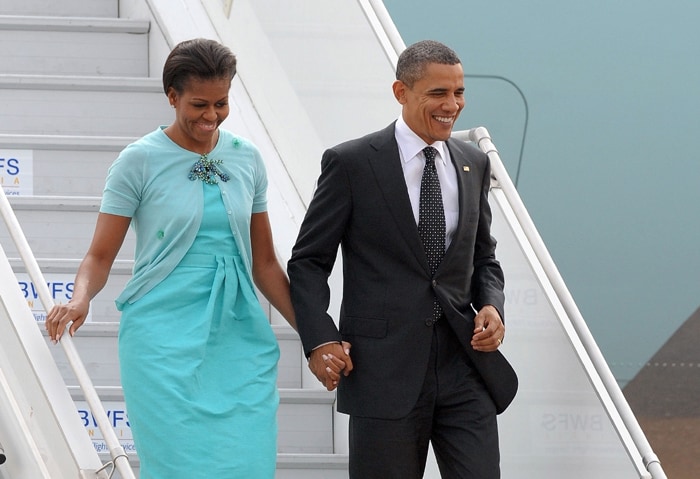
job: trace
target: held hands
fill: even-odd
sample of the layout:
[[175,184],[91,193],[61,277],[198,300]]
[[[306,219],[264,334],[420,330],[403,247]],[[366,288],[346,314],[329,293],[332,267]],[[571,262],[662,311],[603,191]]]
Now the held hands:
[[85,321],[89,307],[89,302],[72,301],[68,303],[53,306],[47,315],[45,323],[45,327],[48,332],[49,337],[53,344],[56,344],[61,338],[68,324],[72,323],[69,330],[69,334],[73,336],[77,330]]
[[490,352],[497,350],[502,343],[505,332],[505,328],[498,311],[493,305],[485,305],[478,313],[475,318],[475,327],[471,342],[473,349],[477,351]]
[[350,352],[351,344],[343,341],[342,343],[331,343],[323,345],[313,350],[310,355],[308,364],[309,368],[321,383],[325,386],[328,391],[333,391],[337,386],[342,372],[343,376],[348,376],[353,368],[352,362],[349,354]]

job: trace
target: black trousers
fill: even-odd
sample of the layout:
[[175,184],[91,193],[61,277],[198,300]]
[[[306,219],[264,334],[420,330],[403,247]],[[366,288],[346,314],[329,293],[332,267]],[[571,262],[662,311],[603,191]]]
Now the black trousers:
[[500,457],[495,406],[482,381],[448,323],[444,319],[435,323],[429,363],[422,391],[414,408],[406,417],[396,420],[381,419],[351,416],[349,424],[350,479],[421,479],[424,473],[429,445],[431,441],[442,479],[500,479]]

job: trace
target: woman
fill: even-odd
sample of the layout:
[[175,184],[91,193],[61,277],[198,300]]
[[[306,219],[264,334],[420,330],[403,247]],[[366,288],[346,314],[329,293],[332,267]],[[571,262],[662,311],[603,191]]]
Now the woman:
[[155,130],[124,149],[109,170],[92,243],[77,272],[73,297],[67,304],[55,306],[47,316],[46,327],[53,342],[58,341],[69,322],[72,336],[85,320],[91,299],[102,289],[130,224],[137,237],[133,276],[115,302],[120,311],[119,352],[122,385],[135,444],[140,460],[141,479],[212,478],[272,478],[275,471],[278,397],[276,381],[279,350],[272,329],[256,297],[253,282],[274,307],[295,327],[287,277],[276,258],[266,207],[267,178],[259,152],[251,143],[219,127],[229,114],[229,91],[236,69],[236,59],[229,49],[213,40],[197,39],[179,43],[167,58],[163,73],[164,90],[176,116],[173,124]]

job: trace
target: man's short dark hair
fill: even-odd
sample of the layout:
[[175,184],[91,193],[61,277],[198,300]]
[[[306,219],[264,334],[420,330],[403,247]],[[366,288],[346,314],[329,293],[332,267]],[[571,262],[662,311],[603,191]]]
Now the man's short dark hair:
[[451,65],[462,64],[456,53],[450,48],[439,42],[431,40],[425,40],[413,44],[406,48],[400,55],[397,63],[396,72],[396,79],[402,82],[410,88],[421,78],[427,65],[433,63]]

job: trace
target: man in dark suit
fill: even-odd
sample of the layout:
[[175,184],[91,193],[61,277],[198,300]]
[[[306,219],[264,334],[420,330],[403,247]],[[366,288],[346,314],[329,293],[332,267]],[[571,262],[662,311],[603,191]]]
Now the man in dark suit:
[[[488,202],[490,168],[487,156],[470,145],[450,138],[454,123],[465,104],[463,69],[455,52],[439,42],[425,41],[409,46],[399,57],[393,91],[403,110],[400,118],[385,129],[327,150],[323,155],[321,175],[288,264],[292,296],[300,335],[312,371],[330,391],[338,384],[338,411],[349,414],[350,478],[355,479],[421,479],[431,442],[443,478],[494,479],[500,477],[497,415],[511,403],[517,389],[517,376],[498,349],[504,337],[504,277],[495,256],[496,240],[490,236],[491,211]],[[340,244],[343,256],[343,295],[338,328],[327,312],[330,295],[328,281]]]

